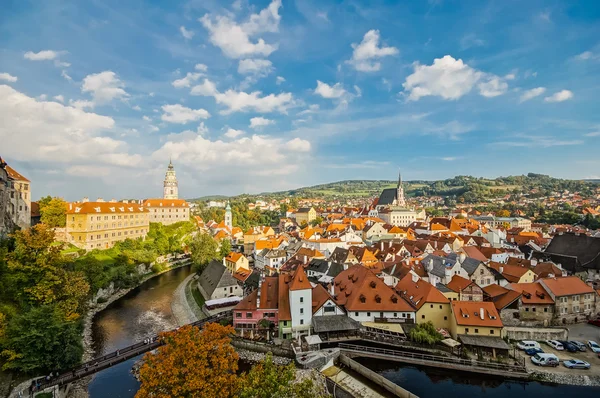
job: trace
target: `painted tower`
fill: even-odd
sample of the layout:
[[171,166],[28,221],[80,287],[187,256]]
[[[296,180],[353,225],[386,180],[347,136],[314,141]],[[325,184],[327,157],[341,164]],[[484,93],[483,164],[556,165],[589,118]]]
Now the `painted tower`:
[[399,171],[399,177],[397,189],[396,200],[396,205],[400,207],[404,207],[406,204],[405,200],[403,187],[401,174]]
[[231,230],[232,228],[232,214],[230,205],[229,200],[227,203],[224,220],[225,225]]
[[167,171],[165,176],[164,185],[164,190],[163,199],[178,199],[178,183],[175,170],[172,164],[171,160],[170,160]]

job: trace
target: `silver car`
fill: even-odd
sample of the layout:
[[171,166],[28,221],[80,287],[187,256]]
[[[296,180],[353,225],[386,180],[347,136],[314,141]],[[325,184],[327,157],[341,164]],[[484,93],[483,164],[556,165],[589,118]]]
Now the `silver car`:
[[571,360],[567,360],[563,361],[563,365],[568,368],[571,369],[589,369],[591,365],[587,362],[581,360],[575,359],[569,359]]

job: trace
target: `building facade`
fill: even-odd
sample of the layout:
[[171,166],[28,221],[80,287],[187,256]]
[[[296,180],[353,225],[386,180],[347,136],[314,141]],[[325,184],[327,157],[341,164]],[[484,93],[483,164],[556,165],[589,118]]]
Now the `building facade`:
[[233,227],[232,220],[232,213],[229,201],[227,203],[224,219],[224,222],[227,227],[228,227],[231,231]]
[[164,225],[168,225],[182,221],[189,221],[190,217],[190,208],[189,203],[182,199],[148,199],[143,202],[143,207],[149,211],[149,221],[152,222],[161,223]]
[[178,183],[175,170],[171,161],[170,160],[168,167],[165,177],[164,183],[163,194],[163,199],[178,199]]
[[149,211],[137,203],[121,202],[88,202],[81,202],[69,203],[66,215],[66,230],[67,240],[79,248],[87,250],[100,249],[107,249],[113,246],[116,242],[130,239],[145,238],[149,228]]
[[0,234],[12,232],[16,226],[23,229],[31,227],[31,184],[29,180],[14,169],[4,162],[0,156],[0,184],[2,184],[0,195],[0,216],[2,219],[0,222]]
[[297,212],[295,214],[296,223],[299,225],[308,224],[317,218],[316,210],[312,207],[309,208],[299,208]]

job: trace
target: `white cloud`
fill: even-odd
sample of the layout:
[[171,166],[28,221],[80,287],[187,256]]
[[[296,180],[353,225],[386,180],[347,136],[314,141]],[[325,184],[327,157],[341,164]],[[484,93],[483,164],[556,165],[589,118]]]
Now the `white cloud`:
[[379,46],[380,35],[378,30],[370,30],[365,34],[361,43],[359,44],[354,43],[350,46],[354,49],[352,58],[346,62],[354,66],[357,71],[366,72],[370,72],[379,71],[381,67],[381,63],[377,60],[386,56],[397,55],[399,52],[397,48],[391,47]]
[[190,30],[187,30],[184,26],[180,26],[180,32],[185,39],[188,40],[192,39],[195,34],[194,31]]
[[498,96],[504,94],[508,88],[508,84],[499,77],[497,76],[492,76],[486,82],[482,82],[478,84],[479,91],[482,96],[490,98]]
[[600,54],[594,54],[594,53],[590,51],[586,51],[574,57],[576,60],[581,61],[593,60],[600,59]]
[[250,123],[249,127],[253,129],[258,129],[262,127],[274,124],[275,122],[272,120],[261,117],[254,117],[250,119]]
[[208,69],[208,67],[204,64],[199,63],[195,65],[195,70],[202,72],[206,72]]
[[281,76],[277,76],[276,79],[276,84],[279,85],[286,81],[286,79],[285,78]]
[[29,60],[36,61],[52,60],[57,59],[62,52],[55,51],[51,50],[42,50],[41,52],[35,53],[31,51],[29,51],[24,54],[24,58]]
[[446,161],[454,161],[460,159],[457,157],[442,157],[441,160]]
[[241,58],[251,56],[267,56],[277,49],[277,45],[267,44],[263,38],[259,38],[254,42],[251,38],[263,33],[273,33],[278,31],[280,19],[278,12],[281,5],[281,0],[273,0],[268,7],[260,11],[260,13],[250,15],[247,21],[241,24],[237,23],[228,16],[216,16],[214,17],[209,14],[204,15],[200,20],[203,25],[209,32],[209,38],[212,44],[220,48],[227,57],[234,58]]
[[145,115],[141,118],[145,121],[150,122],[153,120],[151,118]]
[[464,36],[460,41],[461,48],[464,50],[475,47],[480,47],[485,45],[486,44],[484,40],[479,38],[474,34],[471,33]]
[[99,73],[86,76],[83,80],[81,91],[91,93],[94,104],[104,104],[110,102],[115,99],[123,99],[129,97],[129,94],[123,89],[124,84],[113,71],[104,71]]
[[82,109],[82,110],[87,108],[91,109],[95,106],[93,101],[85,100],[69,100],[69,105],[73,107],[78,109]]
[[64,70],[61,71],[61,76],[67,80],[67,81],[71,81],[73,80],[71,76],[67,74],[68,73]]
[[64,96],[62,95],[57,95],[52,98],[61,103],[64,103]]
[[42,94],[40,95],[36,98],[42,101],[46,101],[47,100],[47,96],[46,94]]
[[546,91],[546,87],[539,87],[524,91],[522,95],[520,96],[519,103],[521,103],[529,100],[541,95]]
[[15,76],[13,76],[8,73],[0,73],[0,80],[3,80],[9,82],[15,82],[19,79]]
[[518,135],[515,140],[508,141],[498,142],[491,144],[495,146],[516,147],[524,147],[545,148],[557,146],[578,145],[584,144],[582,140],[563,140],[556,138],[552,137],[538,136],[534,136]]
[[221,114],[229,114],[235,112],[245,112],[253,110],[262,113],[268,113],[276,111],[282,113],[286,113],[288,108],[294,105],[293,97],[291,93],[270,94],[262,97],[262,92],[256,91],[249,93],[235,91],[231,89],[224,92],[219,92],[214,83],[206,78],[203,83],[192,88],[191,95],[212,96],[218,104],[225,105],[228,109],[221,111]]
[[329,99],[340,98],[346,95],[347,91],[342,87],[341,83],[336,83],[332,86],[331,86],[317,79],[317,86],[314,91],[314,93],[320,95],[321,97]]
[[584,136],[589,137],[596,137],[600,136],[600,131],[594,131],[596,132],[592,132],[585,134],[584,135]]
[[173,81],[172,84],[174,87],[179,88],[190,87],[192,83],[197,81],[202,75],[202,73],[187,73],[186,76],[180,79]]
[[504,76],[505,81],[506,80],[512,80],[516,79],[516,75],[515,73],[511,73]]
[[243,74],[250,74],[258,77],[262,77],[266,76],[273,71],[272,62],[268,60],[264,59],[244,59],[239,61],[238,69],[238,73]]
[[132,107],[133,110],[140,111],[142,110],[140,106],[138,105],[136,105]]
[[356,94],[357,97],[361,97],[362,95],[362,90],[356,85],[354,85],[354,87]]
[[507,90],[508,84],[500,77],[477,70],[467,65],[460,59],[454,59],[450,54],[440,58],[434,59],[433,65],[423,65],[414,62],[414,72],[408,76],[403,84],[405,92],[408,96],[408,100],[415,101],[426,96],[438,96],[448,100],[456,100],[467,94],[477,85],[480,95],[487,97],[493,97],[504,94]]
[[58,102],[41,102],[5,85],[0,85],[0,142],[5,143],[11,150],[11,156],[17,159],[33,159],[44,162],[67,163],[72,166],[95,164],[123,164],[125,159],[139,160],[139,156],[129,154],[125,142],[101,135],[103,132],[114,129],[115,125],[113,118],[83,111],[71,106],[66,106]]
[[544,98],[544,101],[552,103],[557,102],[561,102],[572,99],[574,95],[573,94],[570,90],[562,90],[558,92],[557,92],[550,96]]
[[160,130],[157,126],[151,125],[147,126],[149,127],[151,133],[156,132],[158,132]]
[[308,108],[296,114],[299,116],[303,115],[317,112],[319,109],[320,108],[318,104],[310,104]]
[[244,134],[246,133],[242,130],[237,130],[232,128],[228,128],[227,132],[224,135],[225,137],[234,139],[235,138]]
[[161,120],[172,123],[184,124],[201,119],[205,119],[211,116],[210,115],[209,112],[203,109],[199,109],[195,110],[190,108],[185,107],[179,104],[174,104],[170,105],[165,105],[161,107],[164,112],[161,117]]
[[311,144],[309,141],[298,138],[295,138],[287,142],[286,146],[289,150],[299,152],[309,152],[311,148]]

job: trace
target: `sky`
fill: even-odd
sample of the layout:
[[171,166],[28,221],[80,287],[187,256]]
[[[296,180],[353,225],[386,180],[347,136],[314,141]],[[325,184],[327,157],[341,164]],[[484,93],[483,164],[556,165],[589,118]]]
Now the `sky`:
[[161,197],[165,170],[171,158],[177,172],[181,198],[274,191],[348,179],[395,179],[400,168],[405,180],[449,178],[458,175],[493,177],[537,172],[563,178],[600,178],[600,5],[599,1],[433,0],[411,1],[255,0],[121,1],[111,0],[61,1],[5,0],[0,18],[0,156],[32,181],[33,199],[50,194],[74,201],[86,196],[92,199]]

